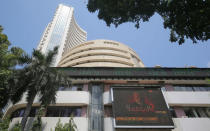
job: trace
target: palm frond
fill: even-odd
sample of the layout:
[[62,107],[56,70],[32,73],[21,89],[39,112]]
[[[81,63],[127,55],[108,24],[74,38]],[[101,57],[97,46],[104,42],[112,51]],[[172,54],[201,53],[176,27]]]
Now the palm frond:
[[32,61],[32,57],[25,53],[20,57],[19,56],[18,63],[19,65],[30,64]]
[[30,83],[28,83],[28,80],[32,79],[31,78],[31,77],[23,72],[23,69],[22,71],[16,72],[9,81],[10,91],[11,89],[10,97],[11,95],[11,101],[14,103],[18,102],[22,97],[22,95],[26,92],[27,88]]
[[33,58],[39,62],[40,63],[44,62],[45,61],[45,57],[39,50],[35,50],[35,48],[32,53]]
[[51,50],[53,51],[49,51],[46,57],[46,64],[49,65],[51,64],[53,60],[55,55],[56,55],[58,51],[58,47],[57,46],[53,48],[55,49]]

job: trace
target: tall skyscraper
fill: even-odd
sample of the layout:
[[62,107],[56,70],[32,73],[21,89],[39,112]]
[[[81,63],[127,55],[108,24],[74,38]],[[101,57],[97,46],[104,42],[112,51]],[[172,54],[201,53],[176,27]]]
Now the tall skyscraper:
[[40,42],[37,48],[39,50],[43,53],[45,54],[50,50],[51,50],[56,46],[58,46],[58,52],[54,59],[52,66],[57,66],[58,63],[62,56],[66,54],[71,48],[87,40],[87,33],[81,28],[79,26],[76,22],[74,16],[74,9],[73,7],[69,7],[62,4],[59,4],[58,8],[57,8],[53,19],[47,26],[44,32]]

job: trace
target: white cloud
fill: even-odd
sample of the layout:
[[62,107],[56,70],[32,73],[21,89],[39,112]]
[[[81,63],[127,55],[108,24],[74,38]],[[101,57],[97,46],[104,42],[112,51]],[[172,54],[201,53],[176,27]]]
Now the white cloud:
[[210,68],[210,60],[207,64],[207,67]]

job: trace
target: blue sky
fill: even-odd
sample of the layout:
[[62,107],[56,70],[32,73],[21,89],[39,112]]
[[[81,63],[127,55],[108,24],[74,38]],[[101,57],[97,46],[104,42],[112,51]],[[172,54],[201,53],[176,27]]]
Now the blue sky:
[[188,40],[181,46],[176,43],[171,43],[169,40],[169,30],[164,30],[161,17],[157,15],[155,15],[151,18],[149,22],[141,23],[140,29],[136,29],[133,23],[127,23],[123,24],[116,28],[112,25],[111,27],[107,27],[104,21],[98,19],[97,13],[89,13],[86,7],[87,0],[2,0],[0,6],[0,23],[4,28],[4,33],[7,34],[13,46],[17,46],[22,48],[29,53],[31,53],[33,48],[36,48],[40,40],[42,34],[47,24],[52,20],[55,10],[59,3],[71,6],[75,9],[74,13],[76,20],[80,27],[87,31],[88,35],[88,40],[101,39],[106,39],[118,41],[127,45],[135,50],[142,60],[147,67],[153,67],[156,65],[160,65],[163,67],[181,67],[190,66],[205,67],[210,66],[210,39],[206,42],[199,42],[196,44],[192,44],[192,40]]

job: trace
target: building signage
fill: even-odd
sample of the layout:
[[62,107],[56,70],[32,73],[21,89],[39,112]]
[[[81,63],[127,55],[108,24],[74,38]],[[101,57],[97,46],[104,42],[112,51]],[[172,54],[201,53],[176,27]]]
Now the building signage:
[[114,121],[114,127],[117,128],[174,128],[174,125],[168,109],[162,93],[160,89],[160,88],[129,88],[124,88],[120,87],[122,88],[112,88],[112,94]]

